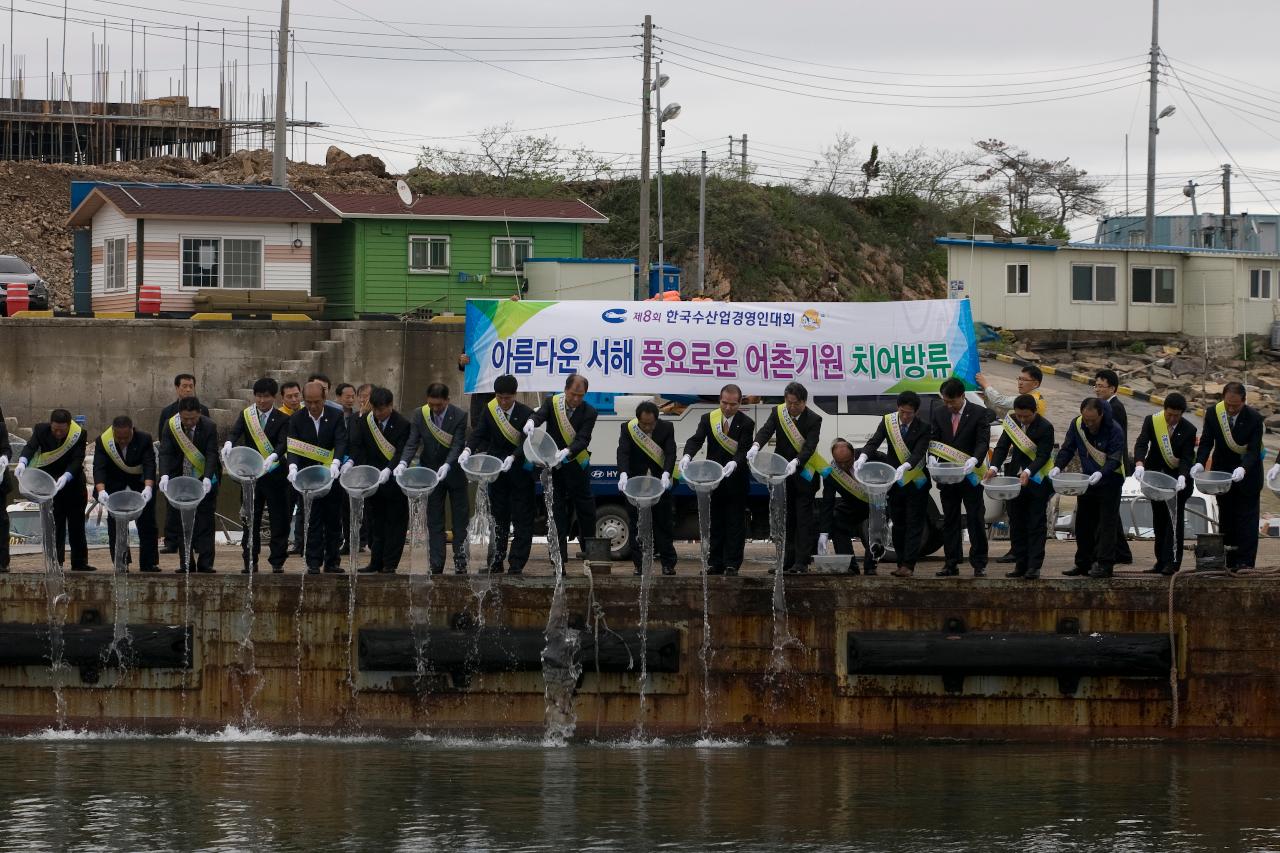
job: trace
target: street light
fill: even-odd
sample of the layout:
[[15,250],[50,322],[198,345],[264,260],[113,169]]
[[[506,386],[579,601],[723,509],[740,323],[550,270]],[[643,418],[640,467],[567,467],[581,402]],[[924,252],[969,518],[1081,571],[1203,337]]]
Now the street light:
[[662,179],[663,175],[662,157],[665,144],[665,131],[663,127],[665,122],[673,120],[680,114],[681,108],[678,103],[671,103],[664,109],[661,102],[661,90],[670,80],[668,75],[660,72],[660,59],[655,65],[655,78],[652,84],[656,97],[657,129],[658,146],[657,155],[657,190],[658,224],[657,254],[659,271],[659,285],[660,289],[665,271],[664,242],[664,217]]

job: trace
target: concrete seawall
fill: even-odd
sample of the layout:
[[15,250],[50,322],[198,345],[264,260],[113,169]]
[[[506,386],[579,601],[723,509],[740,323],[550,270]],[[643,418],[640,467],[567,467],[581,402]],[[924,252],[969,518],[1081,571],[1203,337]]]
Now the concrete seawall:
[[[712,578],[709,605],[712,656],[706,714],[712,733],[735,735],[1048,739],[1133,738],[1280,738],[1280,584],[1254,579],[1180,577],[1174,596],[1173,645],[1178,663],[1179,725],[1171,727],[1173,701],[1167,668],[1168,586],[1129,578],[1102,583],[1049,580],[1034,586],[1000,579],[947,588],[879,578],[855,582],[830,577],[787,577],[788,625],[797,642],[781,652],[785,665],[777,672],[770,577]],[[75,667],[64,673],[67,723],[75,727],[157,730],[251,723],[278,729],[448,730],[522,732],[543,730],[543,675],[527,659],[546,622],[553,581],[548,577],[498,578],[484,600],[483,632],[477,626],[477,577],[373,576],[356,581],[355,631],[411,628],[410,591],[420,632],[430,629],[426,658],[465,648],[474,634],[475,650],[442,665],[372,672],[348,630],[348,576],[308,577],[298,622],[300,576],[267,574],[255,576],[252,651],[244,645],[247,578],[242,575],[194,576],[185,609],[183,577],[128,575],[129,622],[137,626],[192,626],[191,668],[138,667],[119,675],[113,668]],[[650,672],[645,731],[654,734],[698,733],[703,720],[702,589],[699,577],[655,578],[649,627],[671,640],[671,671]],[[637,672],[597,672],[587,654],[576,700],[579,736],[628,732],[636,725],[639,702]],[[593,593],[578,567],[568,583],[569,608],[589,636],[636,629],[638,584],[630,577],[597,576]],[[0,664],[0,727],[13,732],[54,725],[55,705],[48,666]],[[24,573],[0,579],[0,627],[40,632],[47,626],[48,604],[41,575]],[[113,577],[105,574],[68,577],[69,623],[112,622]],[[950,659],[966,647],[978,649],[942,676],[919,666],[920,650],[939,649]],[[1070,654],[1095,647],[1107,675],[1071,674]],[[347,681],[354,666],[356,693]]]

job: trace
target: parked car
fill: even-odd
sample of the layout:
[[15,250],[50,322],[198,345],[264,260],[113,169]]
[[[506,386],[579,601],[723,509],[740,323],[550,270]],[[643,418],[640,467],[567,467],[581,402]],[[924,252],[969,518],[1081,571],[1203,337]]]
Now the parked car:
[[12,283],[24,283],[28,285],[29,303],[29,310],[45,310],[49,308],[49,291],[47,282],[42,279],[32,265],[15,255],[0,255],[0,315],[7,314],[7,295],[8,285]]

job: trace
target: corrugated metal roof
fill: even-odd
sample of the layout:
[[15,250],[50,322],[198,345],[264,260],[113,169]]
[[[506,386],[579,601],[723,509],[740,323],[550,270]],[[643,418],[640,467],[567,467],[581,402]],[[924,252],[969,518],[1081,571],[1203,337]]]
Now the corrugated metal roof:
[[1269,259],[1280,259],[1280,254],[1248,251],[1210,248],[1170,246],[1137,246],[1125,244],[1071,243],[1059,245],[1036,243],[1016,243],[1005,241],[983,240],[973,240],[965,238],[938,237],[933,241],[937,245],[948,245],[970,247],[991,248],[1007,250],[1056,251],[1063,249],[1070,249],[1090,251],[1120,251],[1136,253],[1155,253]]
[[223,186],[165,186],[98,184],[73,212],[69,221],[69,225],[88,225],[102,204],[109,203],[127,217],[202,220],[312,222],[340,222],[339,218],[313,193],[274,188]]
[[325,193],[320,196],[335,212],[346,218],[387,218],[443,220],[452,219],[469,220],[553,221],[583,223],[606,223],[608,218],[580,200],[512,198],[426,196],[417,197],[411,206],[405,206],[396,195],[368,195]]

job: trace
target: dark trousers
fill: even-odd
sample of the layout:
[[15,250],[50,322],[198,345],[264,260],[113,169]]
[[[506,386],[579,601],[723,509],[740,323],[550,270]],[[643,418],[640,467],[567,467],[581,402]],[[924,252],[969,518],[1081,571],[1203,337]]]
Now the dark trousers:
[[[196,507],[191,542],[191,549],[195,556],[195,569],[199,571],[213,571],[215,559],[215,541],[214,534],[216,501],[219,487],[215,486]],[[188,559],[183,538],[179,538],[180,567],[184,569],[188,567]],[[170,506],[170,516],[179,519],[179,530],[181,530],[181,513]]]
[[340,506],[340,529],[341,533],[340,538],[340,549],[344,552],[348,549],[350,536],[350,498],[340,484],[335,483],[332,489],[333,492],[339,493],[341,497]]
[[1194,490],[1194,486],[1189,480],[1186,487],[1177,495],[1175,517],[1171,519],[1167,502],[1152,502],[1151,507],[1154,532],[1154,550],[1156,566],[1180,569],[1183,550],[1185,519],[1185,507]]
[[784,568],[795,566],[807,567],[817,549],[817,509],[815,503],[815,496],[818,486],[817,478],[806,480],[799,471],[785,480],[786,500],[786,528],[784,534],[783,563]]
[[1128,564],[1133,562],[1132,553],[1127,538],[1129,531],[1125,526],[1124,521],[1122,517],[1117,516],[1116,522],[1115,557],[1115,562]]
[[1018,497],[1006,502],[1006,509],[1008,514],[1011,551],[1015,559],[1015,569],[1022,573],[1038,574],[1044,562],[1046,537],[1046,514],[1052,488],[1047,480],[1038,484],[1032,481],[1022,489]]
[[180,515],[177,510],[167,505],[163,536],[166,550],[175,550],[179,548],[183,540],[183,536]]
[[742,563],[746,536],[747,505],[747,489],[738,483],[723,483],[711,494],[709,518],[710,523],[709,568],[713,570],[740,569]]
[[1226,567],[1231,568],[1255,567],[1260,516],[1259,506],[1260,496],[1260,486],[1250,487],[1247,480],[1236,483],[1224,494],[1217,496],[1219,515],[1219,526],[1223,536],[1223,543],[1226,547]]
[[1075,567],[1087,570],[1095,563],[1105,569],[1113,568],[1115,561],[1115,541],[1117,530],[1115,519],[1119,512],[1122,481],[1117,477],[1106,477],[1091,487],[1082,495],[1077,498],[1076,515],[1076,541]]
[[[494,522],[494,564],[499,565],[506,559],[511,570],[522,570],[527,562],[530,553],[535,511],[535,487],[532,473],[513,463],[512,469],[500,475],[490,487],[490,499]],[[513,532],[513,536],[508,551],[508,536]]]
[[293,519],[292,530],[292,538],[294,546],[297,550],[301,550],[303,545],[303,522],[302,499],[300,493],[290,485],[287,490],[289,515]]
[[444,502],[448,497],[453,538],[453,553],[455,569],[465,567],[467,560],[467,529],[470,517],[467,481],[459,469],[449,475],[441,485],[432,491],[428,499],[428,525],[430,564],[433,571],[441,571],[445,565]]
[[[666,492],[651,509],[652,518],[654,555],[663,568],[674,568],[677,562],[677,555],[673,544],[674,532],[674,514],[673,503],[670,492]],[[643,553],[643,544],[639,539],[639,528],[638,524],[639,510],[628,501],[628,509],[631,521],[631,527],[636,536],[632,543],[631,555],[633,564],[638,570],[641,566]]]
[[939,485],[943,516],[944,548],[946,567],[957,568],[964,557],[960,518],[963,509],[970,541],[969,562],[974,569],[983,569],[987,566],[988,552],[985,517],[984,490],[966,480],[959,483]]
[[576,517],[579,543],[583,537],[594,537],[596,532],[596,515],[594,498],[591,492],[589,473],[575,461],[571,459],[553,470],[553,504],[562,560],[568,560],[567,539],[571,516]]
[[[159,562],[158,541],[158,533],[155,515],[156,498],[154,495],[135,522],[139,537],[139,551],[140,567],[148,569],[158,567]],[[113,561],[116,553],[116,525],[114,519],[108,517],[107,522],[109,543]],[[126,563],[130,556],[126,553]]]
[[254,501],[251,523],[242,538],[243,559],[246,567],[258,567],[261,547],[261,529],[264,509],[269,517],[269,564],[273,569],[283,566],[287,558],[291,506],[290,493],[296,493],[284,477],[274,473],[258,480],[255,486]]
[[7,493],[4,489],[3,479],[6,475],[5,471],[0,470],[0,570],[8,570],[10,563],[9,526],[7,507],[8,503]]
[[[346,496],[333,489],[322,498],[314,500],[311,507],[306,539],[305,560],[308,570],[322,568],[338,568],[340,564],[339,554],[341,538],[341,505]],[[301,497],[299,496],[299,511],[301,515]]]
[[366,502],[363,519],[369,523],[371,557],[369,568],[391,572],[395,571],[401,559],[405,544],[409,519],[409,506],[407,496],[393,480],[381,486]]
[[71,569],[81,569],[88,565],[87,544],[85,529],[85,510],[86,498],[84,481],[78,478],[74,478],[54,497],[52,509],[55,523],[55,537],[59,564],[65,564],[67,543],[69,539],[71,554]]
[[928,485],[921,487],[913,482],[904,486],[895,484],[888,493],[888,512],[893,526],[892,538],[897,564],[913,569],[918,558],[926,537],[927,509],[930,498]]
[[855,537],[861,542],[864,552],[864,569],[871,570],[875,569],[876,562],[872,555],[867,524],[870,513],[870,505],[863,501],[841,497],[835,501],[829,537],[837,555],[850,554],[849,570],[857,569],[857,561],[853,554],[853,541]]

